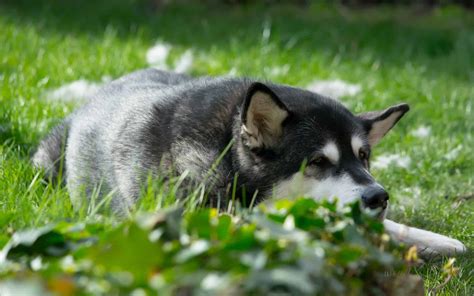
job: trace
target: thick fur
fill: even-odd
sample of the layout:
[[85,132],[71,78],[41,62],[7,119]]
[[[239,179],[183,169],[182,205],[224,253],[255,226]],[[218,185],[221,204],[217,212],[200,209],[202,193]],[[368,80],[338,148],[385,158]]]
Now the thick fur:
[[53,130],[49,134],[40,144],[32,159],[32,161],[36,167],[44,168],[45,172],[45,176],[51,181],[61,180],[64,172],[64,151],[69,125],[69,120],[65,120],[65,121],[53,128]]
[[[253,197],[256,203],[270,198],[307,195],[316,199],[340,197],[346,203],[361,197],[367,207],[383,209],[382,217],[387,206],[388,195],[369,173],[370,150],[395,124],[409,110],[406,104],[397,105],[382,111],[368,113],[356,116],[335,100],[301,89],[269,83],[261,83],[250,79],[205,77],[194,79],[184,75],[150,69],[133,73],[110,83],[104,87],[84,106],[71,115],[42,141],[32,161],[35,165],[46,170],[49,177],[64,176],[73,203],[79,208],[97,192],[100,198],[108,194],[112,195],[110,207],[119,214],[126,213],[137,201],[148,177],[187,174],[187,184],[206,184],[209,205],[227,205],[233,183],[237,185],[237,195],[242,203],[249,204]],[[411,228],[407,231],[388,220],[386,229],[394,238],[429,249],[434,253],[451,254],[464,251],[465,247],[458,241],[437,234]],[[231,147],[228,153],[221,155],[226,148]],[[64,162],[66,171],[59,171]]]

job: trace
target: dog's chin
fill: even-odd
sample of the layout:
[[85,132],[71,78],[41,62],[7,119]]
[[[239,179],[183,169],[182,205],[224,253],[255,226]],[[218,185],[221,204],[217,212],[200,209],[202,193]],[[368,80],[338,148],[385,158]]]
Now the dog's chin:
[[384,208],[381,208],[379,213],[377,214],[376,218],[381,221],[385,220],[388,210],[388,206]]
[[364,208],[368,213],[378,220],[383,221],[385,218],[387,214],[388,210],[388,202],[387,205],[384,207],[374,208],[374,209],[367,207]]

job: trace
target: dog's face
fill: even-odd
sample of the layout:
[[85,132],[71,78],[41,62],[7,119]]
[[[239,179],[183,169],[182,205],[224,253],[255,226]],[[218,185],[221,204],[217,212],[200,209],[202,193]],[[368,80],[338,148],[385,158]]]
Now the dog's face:
[[256,186],[268,196],[277,197],[290,197],[305,196],[317,199],[338,197],[341,203],[345,203],[360,199],[367,208],[385,210],[388,203],[388,194],[382,186],[376,182],[369,172],[371,149],[398,121],[410,108],[405,104],[394,106],[383,111],[354,115],[335,100],[328,99],[313,93],[288,87],[276,86],[268,86],[255,82],[249,89],[241,113],[241,139],[238,149],[238,154],[241,173],[256,182]]

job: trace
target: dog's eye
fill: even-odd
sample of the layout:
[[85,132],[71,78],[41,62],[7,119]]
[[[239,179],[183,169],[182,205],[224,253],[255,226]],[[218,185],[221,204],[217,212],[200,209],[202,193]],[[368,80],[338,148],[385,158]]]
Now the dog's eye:
[[368,153],[366,151],[360,150],[359,153],[359,158],[362,160],[367,160],[368,158]]
[[329,161],[326,157],[322,156],[319,156],[310,161],[309,165],[316,166],[322,166],[328,163]]

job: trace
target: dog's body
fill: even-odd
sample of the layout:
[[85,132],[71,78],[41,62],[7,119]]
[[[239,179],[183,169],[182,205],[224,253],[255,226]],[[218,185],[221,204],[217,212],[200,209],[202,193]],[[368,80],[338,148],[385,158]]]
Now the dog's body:
[[[383,217],[388,204],[388,194],[373,178],[368,171],[370,150],[409,109],[404,103],[380,112],[373,112],[355,116],[336,101],[305,90],[267,83],[263,84],[248,79],[226,78],[198,78],[150,69],[133,73],[104,86],[88,104],[71,115],[42,142],[33,159],[35,165],[45,169],[51,177],[60,173],[62,150],[65,143],[65,178],[73,203],[78,206],[95,191],[100,196],[112,193],[111,207],[117,212],[124,213],[135,204],[148,177],[169,174],[181,175],[186,172],[192,184],[207,183],[210,206],[225,205],[229,198],[231,190],[236,189],[241,202],[247,205],[253,197],[257,202],[274,197],[309,196],[316,199],[340,197],[342,204],[360,198],[366,207],[380,209]],[[429,232],[403,226],[387,220],[386,229],[394,237],[411,244],[415,244],[436,254],[451,254],[464,251],[465,247],[459,241]]]

